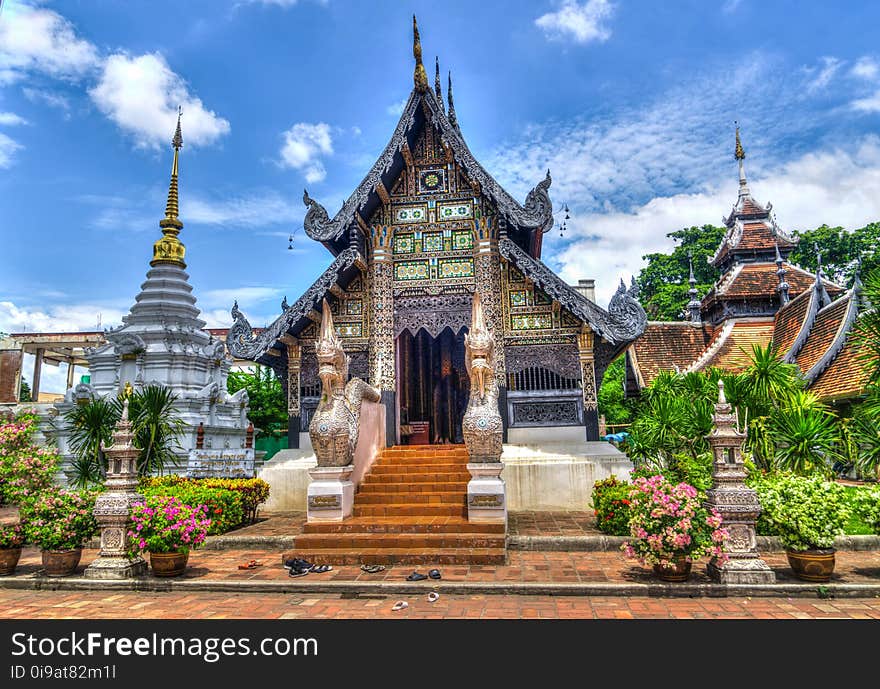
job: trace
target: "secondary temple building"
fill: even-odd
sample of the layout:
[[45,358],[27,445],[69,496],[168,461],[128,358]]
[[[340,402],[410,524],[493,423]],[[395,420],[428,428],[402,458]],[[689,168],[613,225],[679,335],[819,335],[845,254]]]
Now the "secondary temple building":
[[722,275],[705,297],[699,300],[692,269],[690,277],[691,288],[686,321],[648,323],[644,333],[627,349],[627,393],[632,395],[649,385],[661,370],[698,371],[716,367],[735,372],[747,367],[753,344],[773,344],[778,357],[797,365],[810,390],[828,402],[844,402],[862,395],[869,377],[859,358],[860,343],[851,333],[859,313],[865,311],[858,275],[849,291],[822,276],[820,255],[818,272],[814,275],[788,262],[797,241],[779,228],[771,214],[772,205],[759,203],[752,195],[744,171],[745,154],[737,128],[735,154],[739,169],[739,190],[736,202],[724,221],[727,231],[710,261]]
[[463,443],[462,419],[468,404],[469,384],[465,364],[465,337],[471,322],[473,296],[479,295],[487,324],[494,335],[494,366],[505,442],[553,441],[554,436],[598,441],[597,391],[607,366],[642,333],[647,319],[632,290],[622,284],[605,310],[567,284],[541,261],[543,235],[553,226],[549,171],[520,204],[476,160],[465,142],[455,109],[450,76],[444,105],[438,62],[433,89],[428,84],[416,28],[414,86],[391,139],[372,168],[334,216],[306,192],[304,228],[310,238],[323,244],[330,254],[327,270],[264,331],[256,335],[236,302],[226,346],[234,356],[270,366],[284,383],[288,400],[290,448],[301,447],[321,390],[314,342],[320,331],[322,300],[327,299],[337,333],[350,360],[350,373],[378,388],[385,411],[386,443]]

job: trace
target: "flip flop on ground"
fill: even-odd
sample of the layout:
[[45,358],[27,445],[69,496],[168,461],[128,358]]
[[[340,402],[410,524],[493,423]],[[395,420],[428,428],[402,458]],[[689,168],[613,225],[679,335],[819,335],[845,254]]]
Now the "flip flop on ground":
[[408,602],[404,601],[401,600],[396,602],[391,609],[393,611],[398,611],[404,609],[408,607]]
[[371,574],[377,573],[385,570],[387,568],[383,565],[379,564],[363,564],[360,569],[365,572]]
[[428,572],[428,576],[432,579],[438,580],[441,579],[441,574],[439,570],[437,569],[432,569]]
[[427,576],[416,571],[414,571],[406,577],[406,581],[419,581],[424,580],[428,578]]

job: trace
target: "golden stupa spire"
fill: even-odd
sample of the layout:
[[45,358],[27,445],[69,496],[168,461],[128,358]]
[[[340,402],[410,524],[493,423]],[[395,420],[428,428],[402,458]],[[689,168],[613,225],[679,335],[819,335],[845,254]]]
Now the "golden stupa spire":
[[741,143],[740,136],[740,129],[738,124],[736,124],[735,133],[735,160],[743,160],[745,157],[745,153]]
[[413,55],[415,59],[414,80],[415,89],[420,92],[425,92],[429,89],[427,75],[422,60],[422,52],[418,27],[415,14],[413,16]]
[[183,144],[181,125],[182,111],[179,107],[176,131],[171,143],[174,149],[171,177],[166,205],[165,216],[159,223],[163,236],[154,245],[153,258],[150,265],[168,263],[186,267],[184,260],[185,248],[178,238],[178,234],[183,227],[183,223],[179,219],[178,163],[180,150]]

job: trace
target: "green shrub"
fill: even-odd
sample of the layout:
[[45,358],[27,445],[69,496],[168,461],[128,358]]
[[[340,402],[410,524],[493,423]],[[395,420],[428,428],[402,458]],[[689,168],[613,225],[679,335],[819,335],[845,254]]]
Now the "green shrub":
[[80,547],[94,535],[98,528],[93,512],[96,497],[95,493],[81,492],[59,489],[41,493],[23,502],[20,507],[20,516],[27,542],[46,550],[68,550]]
[[855,514],[862,522],[870,527],[874,533],[880,535],[880,487],[876,486],[863,486],[854,491],[852,499],[853,510]]
[[597,528],[604,533],[621,536],[629,535],[628,525],[630,514],[630,503],[629,496],[633,486],[626,482],[620,481],[612,476],[607,479],[595,482],[592,494],[592,503],[596,520]]
[[207,509],[207,517],[212,521],[208,531],[209,535],[216,535],[224,533],[241,525],[244,515],[241,496],[235,491],[216,488],[211,488],[201,485],[184,482],[173,485],[147,485],[142,487],[142,492],[145,497],[161,496],[176,497],[184,504],[194,506],[205,505]]
[[255,520],[259,505],[266,501],[269,495],[270,488],[267,482],[259,478],[244,479],[216,478],[190,479],[176,474],[170,474],[161,476],[145,478],[140,481],[143,488],[197,486],[235,491],[240,495],[244,521],[252,524]]
[[846,525],[851,515],[843,485],[816,477],[806,477],[778,473],[760,476],[752,480],[753,487],[757,490],[762,509],[760,521],[763,531],[777,534],[785,547],[796,551],[833,547],[835,537],[844,534]]

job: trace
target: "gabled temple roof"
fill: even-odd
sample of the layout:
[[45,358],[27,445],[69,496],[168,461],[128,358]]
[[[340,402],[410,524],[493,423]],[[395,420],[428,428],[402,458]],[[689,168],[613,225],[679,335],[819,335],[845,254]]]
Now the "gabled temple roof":
[[648,322],[645,331],[629,348],[630,361],[640,387],[648,386],[662,370],[675,370],[684,371],[704,352],[711,342],[714,331],[713,326],[707,323],[693,324],[687,320],[673,322]]
[[450,100],[450,111],[448,116],[432,88],[422,88],[418,74],[421,60],[417,58],[417,77],[412,91],[391,139],[368,173],[334,216],[330,218],[325,208],[305,192],[304,201],[309,208],[304,220],[304,228],[309,237],[325,244],[330,251],[336,254],[348,245],[347,232],[351,227],[359,227],[363,230],[367,221],[404,168],[406,159],[415,144],[416,136],[423,126],[433,125],[438,131],[443,145],[477,188],[496,204],[499,217],[505,220],[510,235],[533,256],[540,257],[540,235],[548,231],[553,224],[552,205],[548,192],[551,182],[550,173],[529,192],[523,205],[519,204],[482,166],[471,153],[462,135]]
[[774,323],[773,318],[744,318],[728,321],[721,327],[717,329],[715,339],[700,357],[686,371],[697,371],[715,367],[736,373],[747,367],[755,344],[763,346],[772,338]]
[[[779,280],[777,272],[778,268],[773,262],[741,263],[730,269],[706,295],[702,300],[703,308],[708,307],[712,302],[721,299],[751,299],[773,297],[777,293]],[[815,275],[810,273],[795,265],[788,263],[783,263],[789,288],[789,295],[793,297],[810,289],[815,282]],[[845,289],[823,277],[823,283],[829,295],[835,297],[843,293]]]

